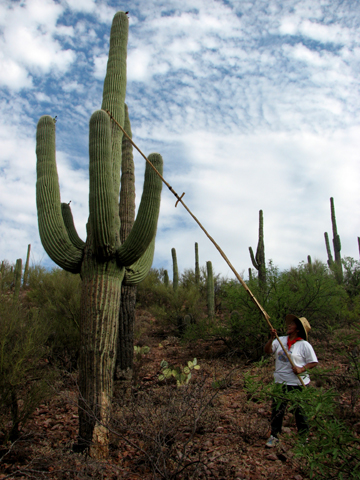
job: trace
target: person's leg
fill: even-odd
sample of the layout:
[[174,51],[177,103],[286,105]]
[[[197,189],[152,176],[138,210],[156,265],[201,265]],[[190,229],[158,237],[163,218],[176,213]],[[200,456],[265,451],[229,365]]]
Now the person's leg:
[[[307,417],[306,417],[302,408],[298,407],[294,411],[295,418],[298,432],[301,435],[307,434],[309,430],[309,426],[307,421]],[[297,390],[302,391],[303,387],[301,386],[288,386],[288,391],[295,390]]]
[[285,414],[286,408],[288,402],[286,401],[282,401],[280,405],[278,405],[278,401],[274,398],[272,403],[271,426],[271,435],[276,438],[277,438],[280,433],[281,433],[283,420]]

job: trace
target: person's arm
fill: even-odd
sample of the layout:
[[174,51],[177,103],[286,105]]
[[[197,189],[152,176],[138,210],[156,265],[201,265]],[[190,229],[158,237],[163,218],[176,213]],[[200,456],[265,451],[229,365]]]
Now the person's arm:
[[299,374],[303,373],[307,370],[309,370],[317,366],[318,364],[318,362],[311,362],[309,363],[308,363],[302,367],[300,367],[294,366],[292,369],[294,373],[298,375]]
[[272,331],[271,329],[270,336],[271,334],[270,338],[266,344],[265,343],[264,350],[266,354],[271,354],[272,352],[272,345],[273,341],[276,336],[277,333],[275,329],[273,329]]

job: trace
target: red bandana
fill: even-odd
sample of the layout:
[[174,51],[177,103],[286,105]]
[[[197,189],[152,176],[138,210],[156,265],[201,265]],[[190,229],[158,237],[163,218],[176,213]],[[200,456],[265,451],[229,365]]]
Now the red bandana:
[[297,342],[297,341],[304,340],[300,337],[298,337],[292,340],[291,341],[289,337],[288,336],[287,345],[289,352],[291,347],[291,346]]

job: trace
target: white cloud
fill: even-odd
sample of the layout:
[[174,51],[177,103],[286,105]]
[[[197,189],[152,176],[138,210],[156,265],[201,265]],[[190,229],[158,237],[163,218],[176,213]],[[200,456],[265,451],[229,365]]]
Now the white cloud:
[[[326,260],[323,232],[331,229],[329,198],[334,197],[344,255],[358,256],[357,239],[360,229],[355,213],[360,208],[358,156],[360,144],[358,82],[360,47],[358,18],[346,4],[338,2],[289,1],[284,4],[274,0],[265,5],[261,2],[237,2],[233,5],[215,1],[170,0],[166,2],[142,2],[134,0],[129,7],[120,1],[119,9],[130,9],[127,100],[132,121],[133,138],[144,152],[159,151],[164,157],[164,176],[178,193],[186,192],[184,200],[240,272],[251,266],[248,246],[257,247],[258,211],[264,209],[266,256],[283,268],[296,264],[308,255]],[[57,156],[62,200],[71,202],[77,230],[84,240],[88,209],[88,123],[91,113],[101,105],[102,82],[106,69],[110,21],[114,11],[109,2],[53,2],[45,0],[28,1],[23,3],[7,2],[8,9],[0,5],[0,25],[4,33],[0,40],[1,62],[7,69],[0,68],[0,83],[3,87],[0,129],[0,195],[1,213],[0,249],[11,260],[25,255],[27,243],[32,243],[34,257],[47,261],[37,234],[35,200],[35,125],[45,106],[57,116]],[[212,259],[216,271],[233,276],[215,248],[180,205],[175,209],[175,199],[164,186],[154,266],[171,266],[171,246],[177,249],[180,270],[194,266],[194,242],[199,242],[201,264]],[[136,156],[137,202],[141,198],[144,162]]]

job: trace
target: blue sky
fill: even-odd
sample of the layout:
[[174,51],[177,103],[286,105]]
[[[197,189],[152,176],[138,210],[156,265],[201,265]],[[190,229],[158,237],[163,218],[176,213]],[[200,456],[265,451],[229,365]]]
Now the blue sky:
[[[287,268],[307,259],[307,255],[325,262],[327,258],[323,232],[328,231],[331,239],[330,198],[334,196],[338,229],[342,243],[342,256],[359,257],[357,238],[360,234],[360,171],[359,167],[360,145],[360,3],[356,1],[289,0],[281,2],[276,0],[230,1],[201,0],[133,1],[51,0],[3,1],[0,9],[0,257],[11,262],[26,255],[27,243],[32,245],[32,263],[51,264],[39,241],[35,200],[36,165],[35,134],[37,121],[42,114],[57,115],[57,159],[62,201],[71,203],[77,231],[84,240],[88,211],[88,123],[92,112],[100,107],[107,58],[111,20],[117,10],[129,11],[130,26],[128,48],[127,97],[134,140],[147,155],[156,150],[164,157],[164,177],[179,194],[185,191],[184,201],[221,247],[240,274],[246,278],[251,263],[248,247],[256,248],[258,236],[258,211],[264,210],[265,256],[281,268]],[[180,271],[194,267],[194,243],[198,242],[201,265],[212,260],[215,272],[231,278],[232,273],[213,245],[180,205],[175,209],[175,197],[164,187],[153,267],[171,268],[171,248],[176,247]],[[135,153],[137,201],[141,198],[144,160]]]

